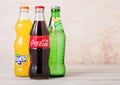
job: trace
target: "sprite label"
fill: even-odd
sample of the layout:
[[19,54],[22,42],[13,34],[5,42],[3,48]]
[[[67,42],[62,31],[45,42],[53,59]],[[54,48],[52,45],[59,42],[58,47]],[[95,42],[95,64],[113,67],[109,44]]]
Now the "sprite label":
[[60,19],[59,18],[55,18],[54,21],[54,25],[56,29],[60,29],[63,28],[62,25],[62,23]]

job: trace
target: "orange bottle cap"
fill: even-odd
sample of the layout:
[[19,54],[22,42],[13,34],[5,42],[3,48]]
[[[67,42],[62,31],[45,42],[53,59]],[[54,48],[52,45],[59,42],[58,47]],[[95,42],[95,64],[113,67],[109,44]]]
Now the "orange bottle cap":
[[20,8],[29,9],[29,7],[27,6],[20,6]]

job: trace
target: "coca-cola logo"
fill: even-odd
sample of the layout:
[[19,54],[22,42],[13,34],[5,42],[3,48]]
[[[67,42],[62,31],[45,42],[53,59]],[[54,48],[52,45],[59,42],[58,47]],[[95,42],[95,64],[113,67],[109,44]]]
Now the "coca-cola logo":
[[30,48],[49,48],[49,37],[47,36],[31,36],[30,41]]

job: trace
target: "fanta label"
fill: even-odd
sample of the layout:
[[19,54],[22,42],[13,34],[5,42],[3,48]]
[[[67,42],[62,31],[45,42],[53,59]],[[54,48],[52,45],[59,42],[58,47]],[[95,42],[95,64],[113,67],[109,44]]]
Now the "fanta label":
[[24,55],[16,54],[16,58],[15,61],[17,65],[24,65],[27,61],[28,55]]

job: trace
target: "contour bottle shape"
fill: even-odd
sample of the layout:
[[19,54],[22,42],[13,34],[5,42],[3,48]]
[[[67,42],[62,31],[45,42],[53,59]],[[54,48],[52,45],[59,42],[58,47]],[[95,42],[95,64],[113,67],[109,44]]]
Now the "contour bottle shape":
[[30,47],[29,49],[30,53],[30,57],[31,61],[29,74],[31,79],[45,79],[49,77],[49,68],[48,64],[49,50],[50,49],[49,46],[49,34],[48,29],[45,22],[44,13],[44,6],[36,6],[35,9],[35,18],[32,28],[30,35],[30,41],[29,45]]
[[63,28],[62,23],[60,19],[60,7],[58,6],[54,6],[52,7],[51,8],[51,16],[49,25],[48,30],[49,30],[50,42],[50,53],[49,60],[50,76],[53,77],[61,77],[65,75],[66,70],[64,62],[65,52],[65,48],[66,38]]
[[31,36],[29,36],[32,25],[32,23],[29,18],[28,14],[29,10],[29,7],[27,6],[21,6],[20,9],[20,16],[17,22],[15,27],[16,29],[16,36],[17,36],[15,41],[14,44],[15,59],[14,68],[14,72],[16,76],[29,76],[29,70],[30,62],[29,47],[29,37]]

